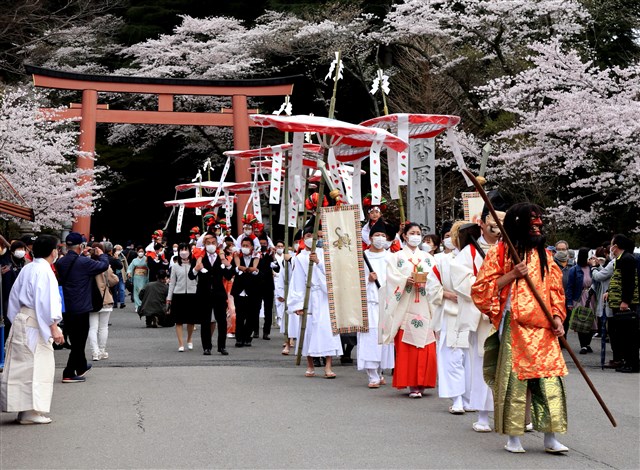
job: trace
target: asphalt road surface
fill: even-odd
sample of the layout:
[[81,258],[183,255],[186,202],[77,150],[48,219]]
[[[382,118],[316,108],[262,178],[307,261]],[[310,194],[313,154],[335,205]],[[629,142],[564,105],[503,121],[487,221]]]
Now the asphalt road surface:
[[[456,417],[448,413],[449,400],[438,398],[435,389],[419,400],[408,399],[406,391],[397,391],[388,385],[370,391],[365,373],[357,371],[354,365],[335,365],[336,379],[312,378],[304,378],[304,364],[296,367],[293,356],[281,356],[282,335],[274,331],[271,342],[256,338],[252,348],[235,349],[233,340],[228,341],[229,356],[202,356],[198,330],[194,335],[194,350],[179,353],[174,328],[147,329],[129,307],[113,312],[108,345],[109,359],[95,363],[84,384],[61,384],[61,372],[69,352],[56,350],[57,371],[51,414],[53,421],[50,425],[28,426],[14,424],[15,413],[0,414],[0,469],[181,468],[433,468],[640,469],[640,376],[599,369],[600,339],[593,339],[594,354],[579,357],[619,424],[613,428],[567,355],[570,373],[566,380],[568,394],[569,432],[558,439],[570,448],[569,454],[557,456],[544,454],[542,433],[527,433],[522,440],[527,454],[510,454],[503,449],[506,438],[495,433],[477,434],[471,428],[476,413]],[[570,343],[578,350],[576,334],[570,334]]]

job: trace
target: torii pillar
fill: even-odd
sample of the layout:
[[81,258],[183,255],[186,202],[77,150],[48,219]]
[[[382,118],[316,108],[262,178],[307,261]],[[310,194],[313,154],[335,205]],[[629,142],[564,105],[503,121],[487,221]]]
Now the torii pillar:
[[[79,154],[77,158],[77,168],[91,170],[94,168],[96,137],[97,111],[97,102],[98,94],[96,90],[85,89],[82,93],[82,101],[79,142]],[[90,237],[90,226],[91,220],[90,216],[80,216],[74,221],[72,231],[83,234],[88,241]],[[86,176],[82,176],[77,184],[81,186],[91,182],[92,177]]]

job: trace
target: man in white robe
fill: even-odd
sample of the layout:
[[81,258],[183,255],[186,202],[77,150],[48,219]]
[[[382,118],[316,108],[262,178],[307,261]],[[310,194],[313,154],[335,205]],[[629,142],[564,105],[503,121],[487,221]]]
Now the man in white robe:
[[[331,379],[337,377],[332,370],[332,357],[342,355],[342,347],[340,335],[333,335],[330,317],[326,275],[323,259],[323,252],[322,248],[316,248],[315,254],[310,252],[313,236],[313,226],[306,226],[303,237],[306,248],[295,257],[287,307],[290,311],[302,316],[303,311],[309,262],[313,262],[312,279],[308,307],[306,329],[301,353],[307,357],[307,369],[304,376],[311,377],[315,376],[313,357],[326,357],[325,378]],[[322,232],[318,231],[318,240],[322,240]],[[299,340],[295,348],[299,348]]]
[[58,324],[62,317],[62,305],[57,282],[51,266],[57,256],[57,238],[47,235],[42,235],[35,240],[33,247],[34,261],[23,268],[12,289],[9,299],[7,315],[13,326],[7,341],[7,352],[4,370],[0,377],[0,405],[3,412],[18,412],[17,421],[21,424],[48,424],[52,420],[41,413],[49,413],[52,398],[55,363],[52,343],[63,344],[64,338]]
[[[459,307],[458,300],[451,279],[451,264],[459,252],[455,246],[453,251],[435,256],[436,262],[435,275],[428,278],[427,285],[427,292],[433,300],[434,308],[434,315],[432,319],[432,327],[437,337],[438,393],[441,398],[448,398],[453,401],[449,409],[450,414],[461,415],[471,408],[470,402],[471,386],[471,369],[468,348],[454,347],[458,334],[456,326]],[[455,240],[454,245],[457,241],[457,229],[463,222],[456,222],[451,231]]]
[[[379,344],[378,337],[378,328],[380,313],[379,289],[386,289],[386,276],[388,253],[385,248],[395,235],[392,230],[388,230],[388,226],[379,219],[371,226],[370,235],[371,246],[364,253],[374,271],[369,270],[368,266],[365,266],[365,277],[367,281],[367,299],[369,330],[367,333],[357,332],[357,364],[358,370],[366,370],[368,377],[368,387],[373,389],[378,388],[386,383],[382,373],[384,369],[394,369],[394,348],[392,344]],[[389,240],[387,233],[392,232]],[[377,280],[380,286],[376,284]]]
[[[467,243],[463,241],[464,233],[477,228],[476,224],[467,224],[460,227],[459,233],[460,245],[462,249],[451,264],[451,278],[453,287],[458,297],[459,311],[456,324],[457,335],[455,347],[468,348],[471,369],[470,404],[471,409],[477,410],[479,414],[477,422],[473,423],[473,429],[477,432],[490,432],[489,412],[493,410],[493,396],[491,390],[484,381],[483,370],[484,344],[492,331],[492,326],[487,316],[481,314],[471,299],[471,287],[475,282],[477,274],[484,260],[484,255],[488,249],[499,241],[499,232],[491,216],[487,214],[480,225],[481,235],[474,243]],[[498,213],[503,218],[505,213]]]

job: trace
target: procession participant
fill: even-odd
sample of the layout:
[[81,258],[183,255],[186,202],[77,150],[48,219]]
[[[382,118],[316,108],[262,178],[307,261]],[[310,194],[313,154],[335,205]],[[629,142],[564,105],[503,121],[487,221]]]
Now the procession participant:
[[149,269],[147,264],[147,260],[145,256],[145,252],[142,246],[138,246],[137,251],[137,257],[130,262],[127,272],[127,276],[132,279],[133,287],[132,296],[134,303],[135,312],[138,312],[141,302],[139,295],[141,290],[144,288],[149,281]]
[[428,234],[423,237],[423,241],[420,247],[423,251],[425,251],[429,253],[433,256],[440,252],[440,247],[441,241],[440,237],[436,234]]
[[184,352],[183,331],[183,324],[187,323],[187,347],[189,351],[193,349],[192,337],[194,329],[194,325],[199,322],[198,315],[196,291],[197,287],[197,281],[190,275],[192,258],[191,253],[187,244],[181,242],[178,249],[178,258],[177,265],[171,270],[168,293],[166,303],[170,307],[172,319],[175,321],[176,334],[179,345],[178,352]]
[[[276,252],[274,256],[275,260],[278,265],[278,270],[274,270],[275,275],[274,282],[275,286],[274,290],[277,322],[281,333],[288,338],[283,345],[282,355],[288,355],[294,344],[292,339],[288,336],[287,327],[287,322],[284,316],[286,311],[285,294],[285,285],[286,279],[291,277],[291,255],[285,252],[284,243],[281,239],[276,242]],[[288,270],[288,275],[285,271]]]
[[[287,305],[286,310],[288,317],[287,336],[289,341],[284,344],[282,355],[289,355],[291,347],[293,349],[299,336],[300,328],[300,316],[296,312],[291,310],[288,306],[287,298],[282,297]],[[296,265],[295,259],[299,253],[291,249],[288,254],[289,276],[289,285],[288,287],[289,295],[291,295],[293,283],[293,271]],[[294,236],[293,244],[298,247],[301,242],[304,248],[304,243],[302,239],[302,232]],[[284,293],[284,286],[283,284],[282,292]],[[284,277],[282,281],[284,284]],[[303,248],[299,249],[302,251]]]
[[193,280],[197,279],[198,308],[200,312],[201,338],[204,355],[211,355],[212,346],[212,338],[217,323],[218,328],[217,351],[222,355],[228,355],[226,348],[227,326],[227,291],[223,280],[230,280],[233,276],[232,264],[224,255],[224,251],[220,250],[215,236],[209,233],[204,237],[205,255],[191,262],[192,268],[188,277]]
[[156,251],[155,246],[157,244],[162,244],[162,242],[164,234],[163,230],[159,229],[155,231],[154,231],[151,237],[151,242],[147,245],[145,249],[145,253],[152,255]]
[[[493,389],[495,410],[494,418],[496,431],[509,436],[505,449],[510,452],[524,452],[519,436],[525,432],[526,395],[528,389],[532,394],[533,428],[544,433],[544,448],[549,453],[567,452],[568,448],[556,441],[555,432],[565,433],[567,428],[566,394],[562,377],[568,373],[557,337],[564,335],[563,323],[566,313],[561,271],[545,247],[545,237],[542,231],[542,209],[535,204],[519,203],[508,209],[504,221],[504,228],[523,261],[515,267],[508,249],[502,241],[489,250],[471,291],[471,297],[482,313],[488,316],[500,335],[499,351],[494,371],[490,367],[495,357],[485,354],[485,376]],[[528,275],[553,316],[553,325],[549,322],[523,277]]]
[[49,235],[40,235],[33,244],[33,261],[25,266],[15,281],[9,298],[7,316],[13,325],[7,342],[6,359],[3,372],[0,376],[0,406],[3,412],[18,412],[17,422],[21,424],[48,424],[52,419],[41,414],[49,412],[52,399],[55,364],[52,342],[63,344],[64,338],[58,324],[62,318],[61,301],[57,282],[51,266],[57,256],[57,247],[58,239]]
[[[279,270],[280,266],[274,257],[275,249],[268,246],[268,238],[264,233],[258,237],[261,247],[261,256],[258,265],[258,277],[260,297],[262,301],[264,316],[263,331],[262,340],[270,340],[271,327],[273,319],[274,291],[275,292],[274,271]],[[255,328],[258,328],[259,334],[259,320],[258,325],[254,327],[254,333],[256,332]]]
[[148,279],[152,282],[156,280],[158,272],[162,270],[167,271],[169,270],[169,261],[165,258],[164,253],[164,246],[160,243],[156,243],[153,248],[154,248],[154,252],[147,252]]
[[[303,239],[305,248],[295,257],[287,306],[289,310],[299,316],[303,314],[309,263],[313,263],[310,296],[308,302],[306,330],[303,343],[302,354],[307,357],[307,368],[305,372],[305,377],[315,377],[315,368],[313,358],[325,358],[325,378],[332,379],[337,376],[332,369],[332,357],[342,355],[342,349],[340,335],[333,335],[329,310],[329,302],[323,252],[322,248],[316,248],[316,252],[312,254],[311,250],[313,239],[314,218],[312,217],[303,230]],[[323,236],[321,228],[318,230],[318,240],[322,240]],[[298,328],[297,338],[300,333],[300,328]],[[295,348],[299,348],[299,343]]]
[[252,226],[254,236],[258,238],[259,240],[262,236],[266,237],[267,243],[268,248],[274,248],[274,245],[272,240],[271,239],[264,230],[265,226],[263,223],[256,221]]
[[253,225],[258,221],[254,214],[249,213],[243,215],[242,219],[243,229],[243,233],[236,238],[235,243],[238,252],[242,247],[242,242],[245,238],[251,240],[253,245],[253,250],[257,252],[260,250],[260,246],[259,242],[257,238],[253,232]]
[[371,244],[370,235],[371,227],[382,217],[382,213],[386,210],[386,206],[387,202],[385,198],[381,198],[380,204],[374,205],[372,203],[372,197],[370,193],[363,198],[362,203],[363,208],[367,215],[367,221],[362,228],[361,233],[365,251]]
[[[365,333],[357,332],[357,364],[358,370],[366,370],[368,377],[368,387],[374,389],[386,384],[382,370],[394,368],[394,350],[391,344],[380,345],[378,341],[378,327],[380,315],[380,308],[379,289],[386,289],[386,267],[389,254],[385,248],[387,242],[395,238],[395,231],[379,219],[371,226],[370,233],[371,246],[364,253],[368,259],[373,271],[366,266],[365,275],[367,282],[367,306],[369,331]],[[376,285],[377,280],[380,286]]]
[[458,313],[455,327],[456,337],[452,347],[464,349],[469,356],[469,364],[470,370],[468,376],[470,382],[467,386],[470,392],[468,408],[479,412],[478,421],[473,423],[472,428],[477,432],[490,432],[489,412],[493,410],[493,399],[491,391],[484,380],[483,369],[484,343],[491,333],[492,327],[488,317],[482,315],[471,300],[471,288],[482,265],[485,253],[478,240],[483,240],[484,245],[492,242],[497,243],[499,237],[493,237],[487,223],[481,228],[477,223],[467,223],[458,228],[458,239],[460,252],[451,264],[451,279],[453,287],[458,299]]
[[[190,242],[189,240],[189,245],[196,244],[201,235],[200,228],[197,226],[195,226],[191,228],[189,236]],[[178,250],[177,244],[175,244],[174,255],[177,255],[177,248]]]
[[471,410],[470,400],[471,370],[468,349],[456,347],[457,331],[456,326],[459,308],[457,295],[454,289],[451,276],[451,265],[459,252],[458,230],[466,221],[456,221],[448,233],[455,250],[435,256],[436,264],[434,271],[435,275],[428,278],[427,285],[427,291],[435,307],[432,322],[432,326],[437,339],[437,353],[438,393],[441,398],[451,398],[452,404],[449,408],[449,413],[456,415],[462,415],[467,410]]
[[381,319],[381,339],[384,344],[395,343],[396,361],[393,377],[393,386],[399,389],[410,388],[409,398],[421,398],[425,388],[435,388],[437,374],[435,337],[430,325],[432,314],[426,292],[424,277],[431,275],[436,262],[431,255],[419,249],[422,238],[420,226],[415,223],[406,223],[403,228],[402,236],[406,243],[402,250],[392,254],[387,261],[387,276],[386,303]]
[[250,347],[252,344],[252,331],[255,324],[259,321],[260,297],[258,290],[257,277],[259,273],[257,266],[259,259],[253,252],[253,240],[248,236],[241,240],[241,251],[234,254],[234,261],[236,273],[231,291],[234,301],[236,312],[236,340],[235,347]]

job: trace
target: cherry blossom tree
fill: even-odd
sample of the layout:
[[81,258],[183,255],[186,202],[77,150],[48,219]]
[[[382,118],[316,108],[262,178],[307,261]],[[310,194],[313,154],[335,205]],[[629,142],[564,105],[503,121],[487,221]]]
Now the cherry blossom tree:
[[[75,126],[66,121],[50,121],[39,108],[47,103],[42,96],[24,87],[5,88],[0,97],[0,171],[25,200],[26,204],[34,210],[36,220],[30,225],[36,231],[44,228],[61,229],[66,227],[78,216],[91,214],[93,210],[92,204],[100,195],[100,186],[92,179],[101,168],[92,171],[76,169],[77,143],[78,133]],[[78,187],[77,183],[80,178],[88,179],[83,186]],[[86,190],[90,190],[92,194],[88,195]]]

